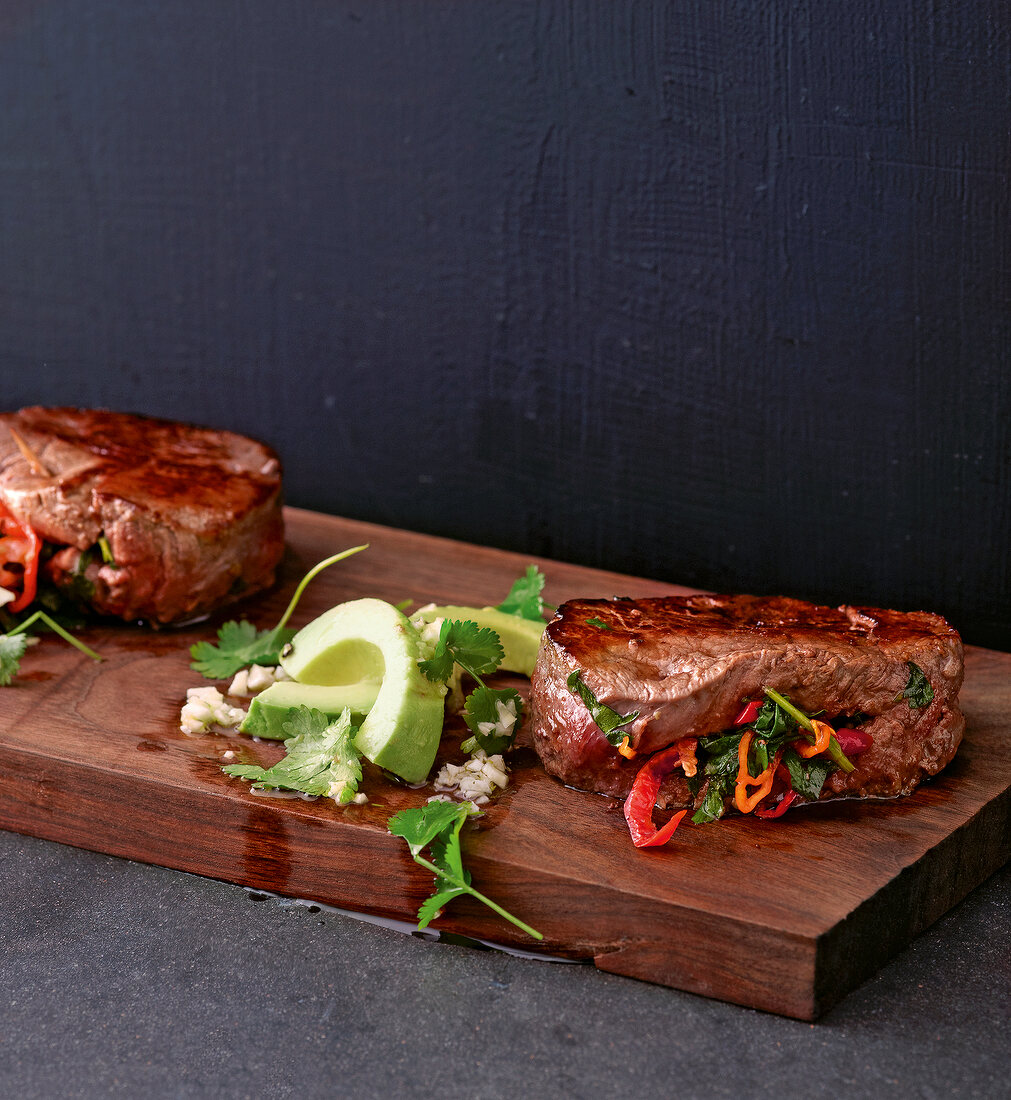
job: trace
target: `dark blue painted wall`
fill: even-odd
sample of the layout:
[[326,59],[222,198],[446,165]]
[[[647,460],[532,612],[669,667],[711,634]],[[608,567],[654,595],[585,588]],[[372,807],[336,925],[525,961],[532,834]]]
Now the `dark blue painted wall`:
[[936,5],[919,0],[623,2],[375,0],[347,3],[9,0],[0,9],[0,371],[3,406],[60,402],[127,408],[235,428],[270,440],[285,456],[291,503],[701,586],[939,609],[973,640],[1011,648],[1009,545],[1009,39],[1006,7],[977,0]]

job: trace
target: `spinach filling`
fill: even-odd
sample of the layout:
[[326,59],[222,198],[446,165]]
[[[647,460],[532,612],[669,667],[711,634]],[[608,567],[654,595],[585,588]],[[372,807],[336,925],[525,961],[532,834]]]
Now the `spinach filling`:
[[694,799],[702,792],[702,799],[691,820],[697,824],[709,823],[723,816],[727,801],[733,797],[740,764],[739,757],[741,740],[748,728],[754,731],[748,751],[748,771],[751,776],[757,776],[767,768],[778,751],[782,749],[781,763],[789,771],[792,788],[804,799],[817,800],[826,779],[835,766],[831,760],[819,757],[802,759],[789,744],[804,734],[797,721],[776,701],[768,699],[761,707],[754,721],[747,727],[700,738],[696,749],[699,761],[698,773],[688,784]]

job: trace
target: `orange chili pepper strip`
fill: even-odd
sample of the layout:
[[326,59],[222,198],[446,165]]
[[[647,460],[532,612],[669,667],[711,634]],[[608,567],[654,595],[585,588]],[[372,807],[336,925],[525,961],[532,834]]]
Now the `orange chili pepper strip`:
[[[743,734],[739,747],[739,768],[735,788],[735,805],[742,814],[751,813],[761,801],[771,793],[782,750],[778,751],[772,760],[759,776],[753,778],[748,771],[748,753],[753,734],[749,729]],[[748,794],[748,786],[757,788],[752,794]]]
[[627,759],[633,759],[637,754],[636,750],[631,747],[630,740],[631,739],[626,735],[621,744],[617,746],[618,753]]
[[743,732],[739,745],[738,755],[739,761],[739,766],[736,784],[739,786],[744,783],[746,778],[750,777],[747,760],[750,744],[753,737],[753,731],[748,729]]
[[803,758],[809,758],[827,751],[834,731],[827,723],[812,719],[811,721],[816,733],[816,739],[813,743],[804,738],[794,742],[793,746],[798,755]]
[[677,743],[680,749],[681,766],[686,777],[692,777],[696,775],[697,771],[697,760],[695,752],[697,740],[693,738],[687,738]]

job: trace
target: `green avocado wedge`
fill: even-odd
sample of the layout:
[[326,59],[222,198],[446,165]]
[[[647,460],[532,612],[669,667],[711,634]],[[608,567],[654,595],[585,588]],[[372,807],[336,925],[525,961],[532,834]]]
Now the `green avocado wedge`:
[[476,608],[464,606],[447,605],[427,607],[413,613],[414,618],[419,616],[429,623],[441,618],[474,621],[478,626],[492,628],[498,635],[504,651],[504,656],[499,668],[529,677],[533,671],[543,632],[546,624],[503,612],[493,607]]
[[281,656],[281,666],[299,685],[341,687],[371,683],[377,688],[375,700],[357,733],[354,744],[367,759],[409,782],[423,782],[432,767],[442,734],[446,685],[427,680],[417,663],[426,657],[419,633],[402,613],[384,600],[365,598],[338,605],[314,620],[297,633]]
[[239,728],[242,733],[266,739],[285,739],[290,735],[283,725],[290,717],[292,709],[302,706],[321,711],[330,719],[336,720],[347,707],[351,712],[353,722],[358,725],[374,706],[382,681],[364,680],[352,684],[332,685],[305,684],[292,681],[281,681],[271,685],[252,699],[246,716]]

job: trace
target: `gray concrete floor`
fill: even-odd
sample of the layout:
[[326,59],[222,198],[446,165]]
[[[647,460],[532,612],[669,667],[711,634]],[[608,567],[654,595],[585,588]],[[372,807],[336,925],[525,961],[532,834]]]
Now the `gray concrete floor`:
[[343,916],[224,884],[9,834],[0,834],[2,936],[0,1002],[0,1095],[20,1098],[118,1096],[173,1097],[647,1097],[1009,1097],[1011,1092],[1011,867],[1006,867],[813,1026],[597,972],[592,966],[557,964],[425,941]]

